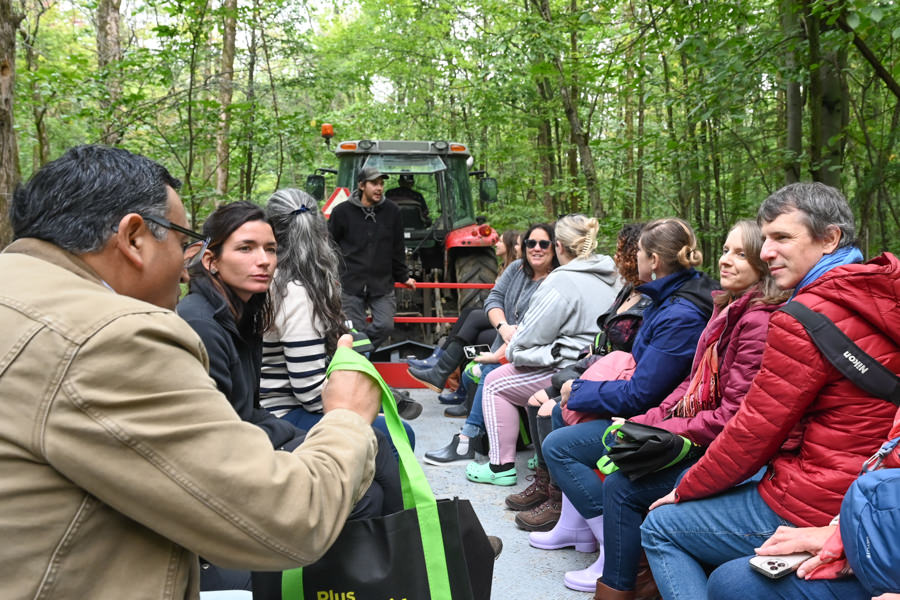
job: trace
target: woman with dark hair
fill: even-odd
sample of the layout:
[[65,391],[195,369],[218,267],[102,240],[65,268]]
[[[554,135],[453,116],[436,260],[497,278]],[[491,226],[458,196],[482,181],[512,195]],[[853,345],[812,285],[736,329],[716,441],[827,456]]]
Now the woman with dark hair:
[[[198,333],[206,348],[210,365],[210,375],[242,420],[255,424],[265,431],[275,449],[291,451],[300,445],[305,437],[306,431],[262,408],[258,401],[262,354],[262,334],[274,323],[275,313],[268,291],[277,265],[277,244],[275,236],[261,208],[248,202],[237,202],[221,206],[204,223],[203,232],[211,240],[201,259],[190,269],[189,293],[176,306],[177,313]],[[351,514],[352,518],[380,515],[390,499],[390,512],[397,510],[392,483],[381,486],[376,473],[376,481]],[[386,439],[380,435],[375,471],[398,472]],[[395,495],[399,498],[399,473]]]
[[529,306],[532,296],[542,282],[559,264],[554,248],[554,231],[550,225],[542,223],[533,225],[526,231],[521,245],[524,258],[513,262],[502,274],[486,299],[484,309],[493,327],[497,332],[490,353],[483,354],[475,359],[479,364],[479,381],[466,422],[459,434],[454,435],[448,446],[425,453],[425,462],[436,465],[474,458],[475,453],[474,440],[481,438],[486,430],[482,410],[482,385],[488,373],[501,366],[501,361],[505,360],[506,346],[517,330],[517,325]]
[[[447,379],[453,371],[465,363],[463,348],[468,345],[491,345],[496,333],[483,308],[468,308],[463,311],[451,328],[443,344],[435,348],[430,356],[422,360],[412,359],[407,361],[410,366],[409,373],[411,377],[424,384],[430,389],[440,393]],[[511,230],[504,233],[495,245],[496,256],[502,261],[498,273],[498,279],[505,269],[516,260],[515,242],[519,239],[521,233]],[[451,396],[440,396],[441,403],[458,404],[466,399],[462,392]],[[448,350],[452,351],[445,360],[441,361],[442,357]],[[464,415],[448,414],[448,416],[466,416]]]

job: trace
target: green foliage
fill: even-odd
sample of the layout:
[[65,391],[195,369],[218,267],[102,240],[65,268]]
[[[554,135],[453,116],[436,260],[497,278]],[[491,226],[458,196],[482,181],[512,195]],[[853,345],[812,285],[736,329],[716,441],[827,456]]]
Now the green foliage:
[[[808,99],[813,65],[805,31],[785,36],[781,16],[820,21],[822,53],[845,54],[846,122],[835,142],[842,148],[841,183],[856,212],[867,251],[899,250],[898,100],[854,45],[854,34],[869,47],[892,78],[900,80],[900,12],[891,0],[643,2],[636,0],[452,0],[338,0],[332,3],[246,2],[237,7],[238,39],[232,105],[221,107],[218,93],[223,7],[208,0],[147,0],[122,15],[124,59],[106,74],[97,70],[91,1],[79,0],[65,5],[54,4],[43,14],[36,44],[40,58],[38,69],[26,71],[20,44],[16,90],[16,120],[24,177],[30,173],[35,139],[34,110],[43,111],[53,157],[72,144],[97,141],[108,122],[122,133],[121,145],[160,160],[185,181],[184,199],[199,221],[216,202],[244,198],[262,202],[278,186],[300,186],[314,168],[336,164],[318,133],[322,121],[334,124],[338,139],[448,139],[468,144],[478,169],[485,169],[500,183],[500,201],[483,212],[500,230],[591,208],[582,157],[576,152],[562,95],[569,92],[587,135],[604,208],[603,235],[611,240],[623,221],[678,214],[698,229],[710,267],[721,239],[733,221],[753,215],[760,201],[785,181],[785,165],[796,160],[802,180],[812,177],[809,108],[803,107],[803,148],[797,157],[785,147],[785,86],[795,81]],[[215,135],[223,108],[231,118],[229,190],[223,198],[215,194]],[[118,77],[123,91],[118,105],[103,111],[107,77]]]

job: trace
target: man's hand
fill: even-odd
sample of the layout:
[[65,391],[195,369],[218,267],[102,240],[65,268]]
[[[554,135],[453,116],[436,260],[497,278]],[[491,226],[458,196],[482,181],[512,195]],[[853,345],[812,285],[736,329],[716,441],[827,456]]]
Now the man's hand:
[[414,289],[416,288],[416,282],[414,278],[410,277],[404,283],[404,284],[407,288]]
[[537,416],[542,417],[552,417],[552,412],[557,403],[551,400],[544,403],[538,408]]
[[676,501],[676,490],[674,489],[663,497],[658,499],[650,505],[649,510],[653,510],[658,507],[668,504],[674,504]]
[[[373,378],[359,371],[347,370],[335,370],[331,374],[324,387],[322,395],[324,414],[336,409],[346,409],[357,413],[370,423],[374,421],[380,409],[381,390]],[[338,347],[343,347],[351,349],[353,340],[351,335],[345,334],[338,340]]]

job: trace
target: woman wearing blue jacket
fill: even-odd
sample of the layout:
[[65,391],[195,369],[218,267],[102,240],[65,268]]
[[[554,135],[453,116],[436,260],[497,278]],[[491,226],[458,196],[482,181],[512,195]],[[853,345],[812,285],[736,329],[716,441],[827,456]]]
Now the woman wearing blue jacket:
[[[696,237],[688,224],[677,217],[648,222],[640,235],[637,257],[639,276],[645,283],[636,289],[653,301],[643,312],[643,322],[632,348],[636,367],[630,380],[596,381],[577,379],[566,383],[561,390],[562,401],[553,411],[554,429],[543,442],[542,451],[552,477],[566,497],[584,518],[596,538],[602,541],[602,482],[593,471],[596,462],[605,452],[601,438],[614,417],[632,417],[658,405],[689,373],[699,337],[711,315],[713,306],[711,293],[717,286],[710,278],[693,268],[702,262],[702,255],[696,247]],[[562,405],[574,410],[599,415],[599,419],[565,427],[559,410]],[[579,579],[594,582],[602,573],[603,556],[586,570]]]

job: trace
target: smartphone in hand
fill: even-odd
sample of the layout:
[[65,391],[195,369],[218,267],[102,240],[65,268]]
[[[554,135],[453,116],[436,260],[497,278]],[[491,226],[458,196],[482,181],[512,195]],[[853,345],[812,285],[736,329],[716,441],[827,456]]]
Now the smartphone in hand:
[[804,552],[787,555],[765,556],[757,556],[751,557],[749,561],[752,569],[772,579],[778,579],[795,571],[804,562],[812,557],[812,553]]
[[464,346],[465,357],[470,360],[476,358],[479,354],[483,353],[490,352],[490,347],[486,344],[479,344],[475,345]]

